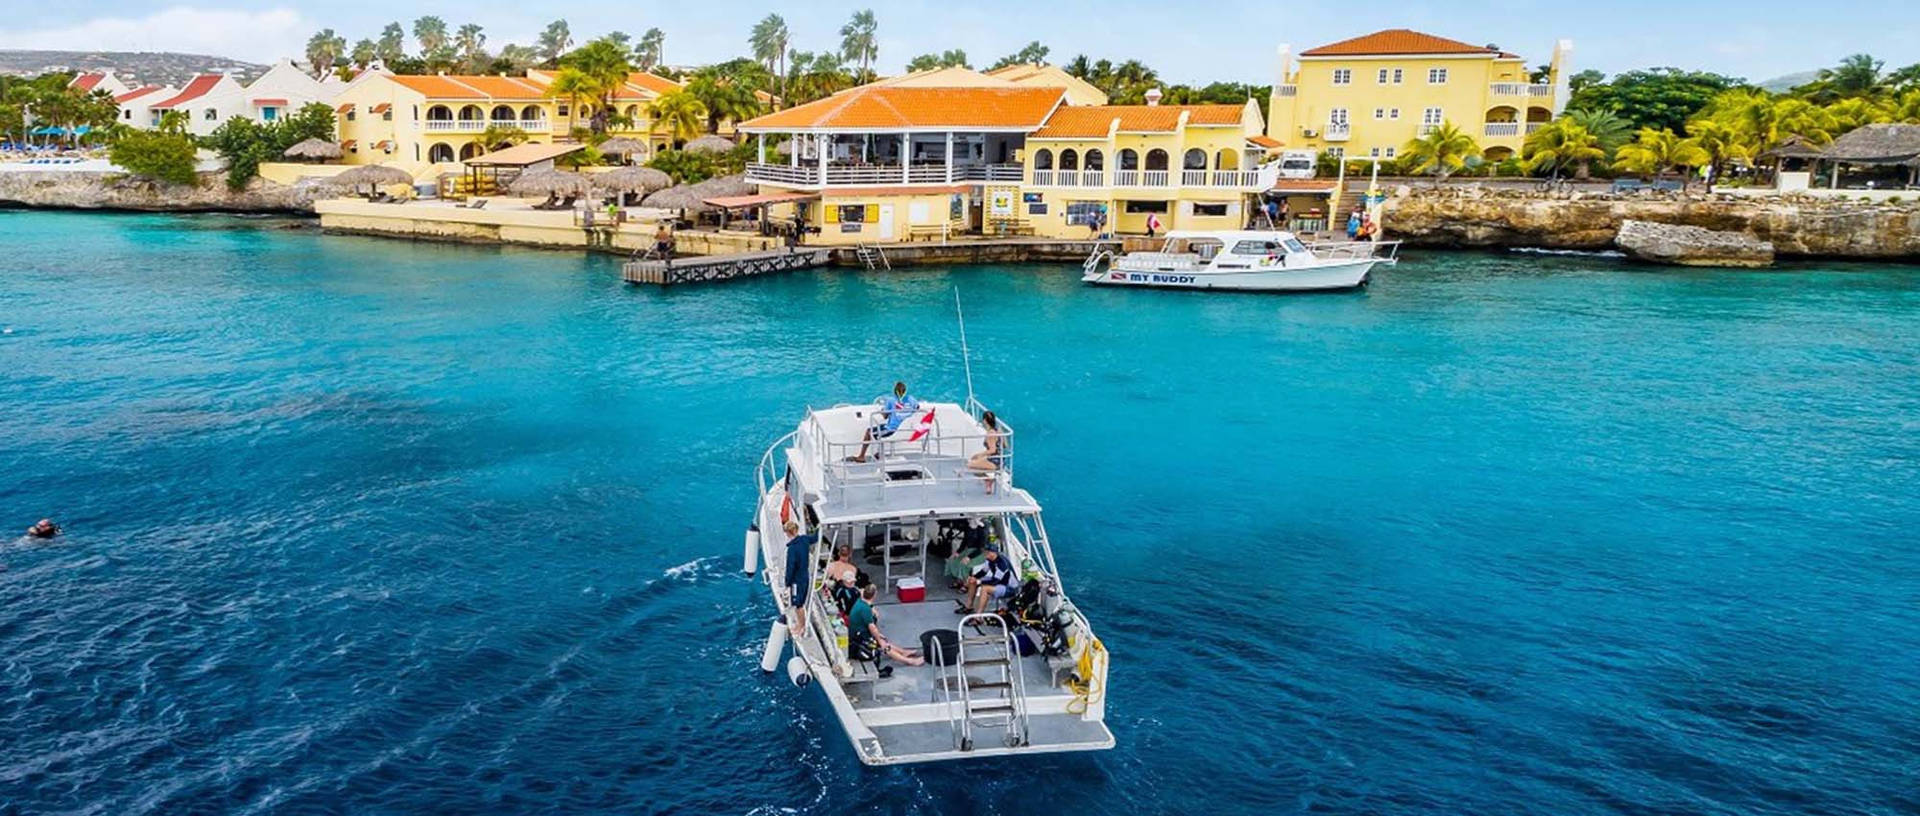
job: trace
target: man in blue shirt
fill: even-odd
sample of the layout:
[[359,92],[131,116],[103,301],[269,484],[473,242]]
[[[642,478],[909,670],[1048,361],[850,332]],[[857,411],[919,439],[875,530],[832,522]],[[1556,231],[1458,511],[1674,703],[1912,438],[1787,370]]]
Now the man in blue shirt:
[[793,631],[798,631],[803,618],[801,614],[806,599],[810,570],[811,549],[819,538],[814,534],[801,535],[799,526],[794,520],[788,520],[783,528],[790,537],[786,548],[785,584],[790,590],[790,597],[794,612]]
[[865,463],[869,444],[875,440],[889,437],[896,432],[904,421],[921,407],[919,401],[908,393],[907,387],[904,382],[895,382],[892,395],[884,399],[881,404],[881,412],[882,424],[877,428],[870,427],[866,432],[860,452],[852,461]]

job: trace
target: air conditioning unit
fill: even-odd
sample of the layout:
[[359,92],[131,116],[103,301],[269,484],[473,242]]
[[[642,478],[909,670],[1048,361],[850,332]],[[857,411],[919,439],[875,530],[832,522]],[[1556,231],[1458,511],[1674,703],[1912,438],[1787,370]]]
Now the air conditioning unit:
[[1302,135],[1307,138],[1314,138],[1319,135],[1316,128],[1302,126]]

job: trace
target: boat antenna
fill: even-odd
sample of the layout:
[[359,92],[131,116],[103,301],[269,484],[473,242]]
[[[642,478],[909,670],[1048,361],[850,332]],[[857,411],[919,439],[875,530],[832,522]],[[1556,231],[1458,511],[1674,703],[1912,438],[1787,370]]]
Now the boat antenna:
[[956,284],[954,289],[956,316],[958,324],[967,391],[968,404],[969,408],[976,403],[970,364],[970,353],[967,342],[959,288]]

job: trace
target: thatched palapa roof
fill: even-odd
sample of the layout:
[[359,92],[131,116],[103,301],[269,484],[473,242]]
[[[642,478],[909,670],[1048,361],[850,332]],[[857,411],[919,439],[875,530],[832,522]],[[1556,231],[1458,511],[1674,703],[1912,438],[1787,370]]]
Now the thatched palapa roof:
[[1816,159],[1822,157],[1822,150],[1800,135],[1793,135],[1788,137],[1772,149],[1762,152],[1757,158],[1762,160],[1775,159]]
[[757,193],[757,186],[744,181],[744,175],[734,175],[711,179],[702,182],[671,187],[651,194],[643,202],[643,206],[684,211],[689,214],[702,213],[716,209],[705,202],[706,199],[748,195]]
[[579,173],[554,169],[538,169],[522,173],[508,185],[510,192],[519,195],[572,195],[579,196],[589,194],[590,184],[586,176]]
[[715,135],[706,135],[694,139],[686,143],[682,149],[691,152],[723,153],[734,149],[735,144],[726,138]]
[[384,165],[373,164],[354,167],[331,177],[328,181],[337,186],[382,185],[401,183],[410,184],[414,181],[412,174],[398,168]]
[[1920,166],[1920,124],[1883,123],[1863,125],[1837,138],[1820,154],[1822,159],[1859,164],[1896,164]]
[[320,160],[338,159],[344,155],[340,145],[317,138],[309,138],[289,147],[283,154],[286,158]]
[[630,193],[651,193],[672,186],[671,176],[662,171],[651,168],[636,166],[628,166],[605,172],[590,174],[588,177],[593,188],[607,192]]
[[648,145],[640,140],[622,137],[615,137],[601,143],[597,148],[600,153],[608,155],[632,155],[645,153],[649,151]]

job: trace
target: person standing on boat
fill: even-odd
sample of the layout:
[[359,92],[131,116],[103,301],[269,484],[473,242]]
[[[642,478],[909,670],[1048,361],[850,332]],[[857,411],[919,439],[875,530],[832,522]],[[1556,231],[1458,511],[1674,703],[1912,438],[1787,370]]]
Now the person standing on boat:
[[1349,242],[1350,241],[1356,240],[1363,222],[1363,214],[1360,208],[1356,207],[1351,213],[1348,219],[1346,229]]
[[859,454],[851,460],[857,462],[866,462],[869,445],[876,440],[888,438],[895,433],[907,417],[920,408],[920,402],[909,394],[905,382],[896,381],[892,395],[882,400],[880,417],[884,420],[878,428],[870,427],[866,431]]
[[784,577],[784,583],[789,588],[793,614],[790,630],[798,633],[804,619],[803,612],[811,570],[811,551],[818,539],[817,535],[810,533],[802,535],[800,526],[796,521],[789,519],[782,528],[790,538],[787,544]]

